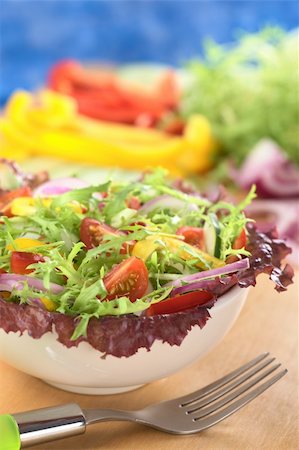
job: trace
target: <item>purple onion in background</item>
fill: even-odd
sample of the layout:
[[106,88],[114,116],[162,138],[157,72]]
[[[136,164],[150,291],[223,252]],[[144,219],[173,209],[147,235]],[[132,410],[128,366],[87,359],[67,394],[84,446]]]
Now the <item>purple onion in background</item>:
[[247,190],[254,184],[256,185],[256,191],[259,198],[299,198],[299,169],[291,162],[287,158],[283,152],[273,140],[265,139],[259,142],[252,150],[239,170],[233,168],[231,172],[232,178],[238,185]]
[[244,189],[249,190],[252,184],[256,184],[257,199],[253,201],[251,205],[246,208],[246,212],[247,216],[254,219],[259,230],[264,231],[277,227],[280,236],[286,240],[293,250],[292,254],[288,258],[294,264],[299,265],[299,169],[291,162],[287,158],[283,152],[275,142],[269,139],[264,139],[257,144],[251,152],[239,170],[232,168],[231,176],[238,185]]
[[44,183],[37,187],[34,191],[34,197],[43,197],[60,195],[69,191],[72,190],[85,188],[89,186],[89,184],[82,180],[77,178],[71,177],[64,178],[59,178],[48,181]]

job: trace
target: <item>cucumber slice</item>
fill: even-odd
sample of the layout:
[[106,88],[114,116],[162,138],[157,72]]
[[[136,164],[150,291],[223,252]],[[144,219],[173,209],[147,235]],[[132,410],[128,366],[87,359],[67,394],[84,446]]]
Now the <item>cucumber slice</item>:
[[216,215],[214,214],[209,214],[209,216],[210,220],[205,223],[204,228],[204,237],[207,253],[218,258],[220,257],[221,243],[219,222]]

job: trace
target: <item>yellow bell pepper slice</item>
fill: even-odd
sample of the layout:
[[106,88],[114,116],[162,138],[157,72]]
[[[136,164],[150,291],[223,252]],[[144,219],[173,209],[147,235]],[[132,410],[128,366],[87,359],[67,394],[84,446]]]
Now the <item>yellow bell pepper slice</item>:
[[[13,216],[28,216],[36,213],[37,206],[40,201],[44,207],[49,208],[52,203],[52,198],[41,198],[23,197],[19,197],[12,200],[9,205],[8,205]],[[83,210],[79,202],[73,201],[66,204],[75,212],[81,214]],[[62,209],[57,206],[56,211],[58,212]]]
[[216,149],[216,142],[213,136],[210,122],[203,116],[198,114],[190,117],[186,125],[183,138],[185,143],[186,151],[184,152],[179,160],[179,164],[188,172],[196,171],[203,172],[211,168],[213,164],[213,159]]
[[15,161],[21,161],[27,158],[28,158],[29,154],[27,150],[25,149],[20,148],[19,144],[17,146],[10,143],[5,143],[2,145],[1,143],[1,157],[4,158],[12,159]]
[[187,261],[198,258],[198,262],[196,266],[201,269],[206,270],[212,268],[216,268],[224,266],[225,262],[208,254],[197,248],[179,239],[156,235],[158,236],[150,236],[143,240],[136,243],[133,248],[132,255],[146,261],[153,252],[164,245],[170,249],[173,253],[177,253],[179,257]]
[[40,300],[43,304],[45,306],[46,310],[51,312],[56,310],[57,306],[56,303],[49,299],[44,297],[40,298]]
[[44,243],[36,239],[26,238],[16,238],[13,243],[7,245],[7,250],[14,251],[26,251],[30,248],[40,247]]
[[134,144],[153,144],[160,143],[169,139],[169,137],[166,133],[153,129],[144,129],[134,126],[118,124],[89,119],[79,114],[75,122],[75,123],[80,133],[92,136],[104,140],[116,142],[125,142]]
[[53,200],[45,198],[43,199],[37,199],[30,197],[19,197],[17,198],[12,200],[9,205],[11,213],[14,216],[28,216],[34,214],[36,211],[36,205],[37,201],[42,201],[43,206],[48,207],[49,207],[52,201]]
[[51,156],[62,157],[73,160],[89,162],[109,166],[140,169],[165,163],[169,164],[173,158],[180,154],[182,150],[182,141],[173,137],[164,143],[155,146],[149,145],[143,146],[124,143],[120,144],[116,144],[108,141],[104,141],[86,136],[82,136],[60,131],[61,132],[46,132],[41,136],[39,141],[34,147],[34,153],[39,154],[46,153]]
[[74,100],[68,97],[49,91],[43,91],[39,93],[35,97],[31,94],[25,91],[16,91],[9,100],[5,108],[6,117],[23,128],[33,132],[40,132],[42,128],[54,127],[59,128],[63,126],[68,126],[72,124],[76,115],[76,104]]

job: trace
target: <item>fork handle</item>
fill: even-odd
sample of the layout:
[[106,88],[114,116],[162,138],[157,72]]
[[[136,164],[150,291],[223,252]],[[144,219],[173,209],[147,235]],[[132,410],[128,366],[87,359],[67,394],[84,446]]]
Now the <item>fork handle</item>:
[[64,405],[39,409],[31,411],[9,415],[0,416],[0,429],[3,429],[2,435],[4,435],[4,448],[0,443],[0,450],[16,450],[34,445],[85,433],[86,427],[86,423],[84,415],[80,407],[74,403]]

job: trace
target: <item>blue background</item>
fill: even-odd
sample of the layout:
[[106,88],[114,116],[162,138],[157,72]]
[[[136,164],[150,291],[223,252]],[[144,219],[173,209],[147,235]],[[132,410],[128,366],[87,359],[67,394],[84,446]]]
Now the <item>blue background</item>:
[[200,53],[202,37],[212,37],[220,42],[231,41],[235,35],[236,30],[256,31],[266,24],[279,25],[287,30],[298,26],[299,12],[297,0],[263,1],[230,1],[168,0],[146,1],[110,0],[98,1],[68,0],[35,0],[0,0],[1,48],[1,85],[0,102],[3,103],[10,93],[17,88],[31,89],[42,84],[48,69],[57,59],[70,57],[82,60],[109,60],[118,62],[155,61],[177,65]]

